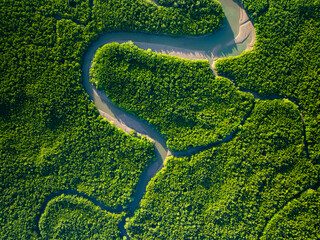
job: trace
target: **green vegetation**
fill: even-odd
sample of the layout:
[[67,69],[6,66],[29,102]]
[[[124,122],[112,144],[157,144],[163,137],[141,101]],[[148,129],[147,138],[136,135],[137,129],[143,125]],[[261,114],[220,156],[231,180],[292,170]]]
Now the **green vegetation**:
[[47,2],[51,3],[45,7],[50,7],[50,5],[52,6],[51,11],[47,13],[49,13],[56,17],[57,18],[64,18],[71,19],[76,22],[80,24],[87,24],[91,19],[91,9],[93,2],[93,0],[84,0],[86,1],[78,0],[68,0],[70,1],[62,0],[50,0]]
[[[240,89],[249,89],[257,92],[262,95],[266,96],[281,95],[295,100],[300,107],[303,114],[306,127],[306,135],[310,157],[316,161],[320,159],[320,71],[320,2],[311,0],[296,0],[288,1],[270,0],[267,9],[259,16],[255,17],[255,24],[257,36],[257,42],[253,51],[245,53],[238,57],[223,59],[216,62],[216,69],[220,74],[230,77],[235,80]],[[245,1],[245,6],[256,12],[260,11],[258,6],[263,1]]]
[[211,22],[212,20],[210,16],[216,16],[217,18],[222,17],[223,19],[223,12],[219,2],[215,0],[200,0],[196,1],[192,0],[182,0],[184,1],[176,0],[158,0],[159,5],[161,5],[167,7],[172,7],[175,9],[177,9],[183,13],[182,15],[189,17],[190,19],[194,19],[203,21],[207,21]]
[[119,214],[110,213],[102,210],[97,206],[88,200],[80,197],[62,195],[51,200],[48,204],[39,222],[39,226],[43,239],[116,239],[121,240],[118,226],[125,213]]
[[106,92],[107,96],[123,108],[136,114],[156,126],[168,139],[167,144],[170,149],[177,150],[185,150],[191,147],[203,146],[222,139],[236,129],[249,111],[253,103],[253,98],[251,94],[238,92],[232,82],[224,78],[215,78],[213,73],[207,61],[203,60],[193,61],[142,50],[130,43],[123,44],[113,43],[104,46],[97,51],[91,72],[95,84]]
[[287,239],[320,239],[320,218],[319,214],[320,210],[320,194],[319,189],[315,190],[309,189],[299,198],[295,199],[286,206],[274,216],[268,224],[261,239],[263,240],[270,239],[280,239],[278,240]]
[[[173,15],[168,15],[166,8],[159,8],[149,3],[141,1],[121,1],[121,12],[118,5],[119,1],[95,1],[92,8],[89,1],[69,1],[9,0],[0,2],[0,70],[1,74],[0,89],[0,183],[0,233],[2,239],[35,239],[39,237],[37,233],[37,216],[47,196],[62,189],[74,189],[87,194],[112,207],[123,205],[128,202],[138,181],[142,171],[154,155],[152,144],[146,140],[126,135],[99,117],[99,113],[88,99],[81,83],[81,59],[90,41],[94,40],[101,31],[121,30],[123,22],[127,22],[123,29],[134,29],[144,31],[150,31],[147,19],[151,19],[148,13],[152,10],[156,22],[162,18],[173,23],[172,17],[185,19],[175,10],[170,10]],[[204,31],[213,31],[212,22],[201,31],[194,29],[193,33],[200,33]],[[140,11],[138,5],[145,9],[141,16],[127,7],[136,6],[135,10]],[[171,31],[169,27],[163,28],[159,27],[159,32],[166,28],[166,33],[176,34],[182,31]],[[130,22],[125,19],[133,13],[136,17]],[[190,32],[193,28],[190,24],[186,28]],[[117,8],[107,8],[109,3]],[[105,16],[112,17],[107,22]],[[216,11],[222,11],[220,5]],[[222,15],[214,20],[222,19]],[[61,17],[69,19],[57,20]],[[179,26],[183,26],[182,21]]]
[[265,11],[268,9],[269,5],[268,6],[269,0],[242,0],[244,6],[246,10],[247,10],[251,17],[255,19],[256,18],[260,15]]
[[170,158],[167,162],[165,168],[153,178],[147,188],[147,192],[141,203],[141,207],[126,224],[131,239],[256,239],[263,230],[267,222],[278,210],[283,208],[289,200],[305,188],[317,182],[318,171],[306,157],[302,137],[303,128],[300,114],[296,106],[287,100],[259,101],[256,105],[252,113],[234,139],[228,142],[190,157],[178,158]]
[[134,0],[118,1],[114,0],[112,1],[95,1],[94,8],[95,23],[99,30],[110,30],[110,26],[113,26],[117,29],[128,31],[142,31],[180,35],[197,35],[211,33],[220,28],[223,22],[224,14],[220,3],[215,0],[199,0],[195,2],[190,0],[184,1],[175,1],[176,5],[171,1],[159,1],[159,3],[169,6],[174,5],[173,7],[156,6],[151,0]]
[[[40,210],[50,194],[65,189],[74,189],[93,197],[113,208],[128,203],[142,171],[154,155],[153,146],[150,142],[123,133],[101,118],[94,106],[88,99],[81,83],[81,60],[88,46],[103,31],[139,31],[171,34],[194,35],[212,32],[221,26],[223,15],[220,5],[215,2],[207,8],[209,2],[177,1],[162,1],[167,7],[159,7],[150,2],[139,0],[110,0],[106,1],[78,0],[5,0],[0,3],[0,195],[0,239],[38,239],[42,237],[37,232]],[[167,166],[151,183],[141,209],[128,224],[132,235],[154,236],[159,233],[161,239],[171,234],[176,239],[190,236],[196,238],[216,236],[220,238],[235,238],[239,236],[257,236],[272,218],[266,229],[265,236],[277,236],[278,232],[271,221],[290,221],[284,228],[298,231],[296,225],[307,226],[319,226],[317,218],[313,218],[312,209],[319,197],[314,193],[310,198],[303,195],[289,210],[298,208],[310,215],[310,221],[298,222],[299,215],[288,215],[286,205],[288,200],[304,188],[314,183],[318,173],[306,158],[303,150],[301,118],[292,104],[281,101],[264,102],[260,101],[254,113],[241,128],[235,140],[189,158],[173,158],[168,161]],[[258,43],[254,52],[217,63],[219,70],[233,77],[241,88],[251,88],[265,95],[280,94],[297,100],[305,118],[310,155],[315,159],[319,156],[319,37],[319,1],[308,0],[274,1],[244,0],[245,5],[255,17],[258,37]],[[49,238],[76,238],[80,235],[95,238],[119,238],[119,229],[115,227],[123,215],[103,212],[84,199],[71,196],[63,196],[51,200],[40,220],[41,233]],[[226,79],[219,78],[214,81],[239,94]],[[303,206],[310,206],[308,212]]]

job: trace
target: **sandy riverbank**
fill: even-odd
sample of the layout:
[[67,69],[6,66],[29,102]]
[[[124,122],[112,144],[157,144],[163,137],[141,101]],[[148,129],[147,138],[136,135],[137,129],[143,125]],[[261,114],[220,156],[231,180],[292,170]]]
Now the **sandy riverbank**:
[[153,52],[164,54],[172,56],[176,56],[181,58],[193,60],[208,59],[208,56],[205,51],[195,51],[185,48],[174,47],[166,45],[160,44],[141,42],[134,42],[134,44],[143,49],[152,49]]

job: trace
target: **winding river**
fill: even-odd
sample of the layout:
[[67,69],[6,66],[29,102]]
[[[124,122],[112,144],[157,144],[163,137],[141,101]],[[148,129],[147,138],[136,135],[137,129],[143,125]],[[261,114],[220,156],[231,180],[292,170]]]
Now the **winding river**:
[[[162,53],[190,59],[207,59],[212,66],[214,72],[214,61],[218,58],[238,55],[244,51],[252,48],[255,40],[255,34],[253,25],[241,4],[234,0],[220,0],[226,17],[223,27],[213,34],[199,37],[177,37],[165,35],[159,35],[143,33],[123,32],[106,33],[100,36],[88,49],[84,57],[83,68],[83,83],[85,90],[93,101],[102,116],[112,122],[124,131],[128,133],[133,129],[140,135],[144,135],[150,138],[154,141],[156,153],[156,161],[151,163],[143,172],[138,183],[133,197],[133,201],[129,202],[127,208],[129,211],[129,218],[139,206],[140,201],[144,194],[147,185],[151,178],[163,168],[165,159],[170,155],[189,155],[200,150],[199,149],[191,150],[180,153],[171,153],[166,146],[166,138],[145,121],[121,109],[110,101],[106,96],[104,92],[96,89],[90,82],[89,72],[93,58],[98,48],[108,43],[115,42],[121,43],[131,41],[140,48]],[[127,236],[123,220],[120,227],[122,235]],[[232,133],[221,142],[231,139],[234,133]],[[79,194],[76,192],[71,192],[74,194]],[[54,196],[60,195],[56,193]]]
[[[124,111],[114,104],[106,96],[104,92],[95,88],[90,82],[89,72],[93,58],[98,48],[108,43],[115,42],[121,43],[131,41],[140,48],[162,53],[190,59],[207,59],[212,66],[216,58],[238,55],[246,49],[251,49],[255,40],[255,34],[253,25],[245,11],[239,3],[232,0],[220,0],[226,17],[223,27],[214,34],[198,37],[175,37],[143,33],[123,32],[106,33],[100,36],[88,49],[84,58],[83,69],[83,84],[86,91],[96,106],[102,116],[112,122],[118,127],[128,133],[133,129],[140,135],[144,135],[150,138],[154,141],[156,152],[156,161],[151,163],[143,172],[137,185],[132,201],[128,204],[129,216],[139,207],[139,203],[143,196],[148,182],[163,168],[163,164],[167,156],[171,154],[166,145],[166,138],[145,121],[131,114]],[[120,227],[123,235],[127,235],[124,226],[124,221]],[[191,154],[193,151],[189,151],[184,154]],[[183,153],[178,154],[183,156]]]

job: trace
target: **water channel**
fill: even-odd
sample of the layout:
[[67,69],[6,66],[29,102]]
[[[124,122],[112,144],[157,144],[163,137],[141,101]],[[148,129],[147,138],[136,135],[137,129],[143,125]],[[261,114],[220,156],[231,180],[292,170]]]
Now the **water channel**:
[[[134,194],[133,199],[127,206],[130,217],[139,206],[140,201],[144,194],[148,182],[163,168],[163,164],[167,156],[171,154],[166,145],[166,138],[158,132],[155,128],[139,118],[121,109],[110,101],[106,96],[104,92],[96,89],[90,82],[89,71],[96,51],[102,46],[108,43],[115,42],[121,43],[131,41],[140,48],[162,53],[190,59],[207,59],[213,67],[215,59],[225,57],[238,55],[247,49],[252,48],[255,40],[254,28],[246,13],[243,9],[240,3],[235,0],[219,0],[222,5],[226,18],[222,28],[213,34],[197,37],[177,37],[166,35],[160,35],[143,33],[125,32],[118,32],[106,33],[100,36],[88,49],[84,57],[83,66],[83,83],[85,90],[93,101],[102,116],[111,121],[118,127],[128,133],[133,129],[140,135],[144,135],[152,139],[155,145],[156,153],[156,161],[151,163],[144,171],[140,178]],[[122,235],[127,235],[125,230],[123,221],[120,227]]]

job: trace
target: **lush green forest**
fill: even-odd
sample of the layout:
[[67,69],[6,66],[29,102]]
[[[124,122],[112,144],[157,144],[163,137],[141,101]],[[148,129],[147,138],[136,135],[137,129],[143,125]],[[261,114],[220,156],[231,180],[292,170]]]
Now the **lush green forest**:
[[[242,3],[243,3],[245,8],[249,14],[251,18],[255,19],[266,11],[269,7],[269,0],[243,0]],[[286,2],[284,1],[277,1],[280,2]],[[257,26],[254,27],[257,29]],[[288,3],[291,1],[287,1]],[[274,0],[273,2],[275,2]],[[294,2],[293,0],[292,2]]]
[[172,1],[163,0],[158,2],[165,5],[163,6],[157,6],[150,0],[133,0],[119,1],[113,0],[111,1],[95,1],[93,8],[95,19],[94,25],[101,31],[109,31],[111,26],[113,26],[117,29],[126,30],[130,31],[135,30],[159,33],[186,35],[197,35],[210,33],[220,28],[223,22],[224,14],[221,6],[219,2],[215,0],[203,0],[193,1],[189,0],[185,1],[174,1],[177,3],[172,5]]
[[279,1],[280,0],[261,1],[247,0],[243,3],[251,12],[255,13],[255,24],[257,36],[257,42],[253,51],[245,53],[238,57],[223,59],[216,62],[216,70],[221,74],[229,77],[233,79],[241,89],[247,89],[255,91],[262,95],[267,96],[279,95],[293,99],[300,107],[303,114],[306,127],[306,135],[310,157],[319,163],[320,159],[320,65],[320,2],[311,0]]
[[320,193],[319,188],[315,190],[310,189],[302,194],[302,196],[297,199],[295,199],[286,206],[280,211],[276,214],[266,227],[261,238],[262,240],[271,239],[320,239],[319,211],[320,213]]
[[145,51],[129,43],[123,44],[113,43],[104,46],[97,51],[91,71],[93,83],[106,92],[107,96],[124,109],[132,112],[154,125],[168,138],[167,144],[169,148],[176,151],[183,150],[193,147],[203,146],[220,140],[237,129],[244,117],[250,112],[253,102],[253,98],[251,94],[239,92],[230,80],[223,78],[215,78],[207,60],[190,61],[162,54],[157,54],[150,51]]
[[79,236],[83,239],[115,239],[119,240],[121,239],[118,227],[119,223],[126,213],[119,214],[111,213],[102,210],[87,199],[81,198],[74,196],[62,195],[56,198],[55,198],[50,201],[41,217],[39,224],[41,234],[44,239],[80,239]]
[[[300,114],[296,106],[287,100],[279,100],[265,101],[259,100],[252,113],[234,139],[210,149],[189,157],[179,158],[171,157],[166,163],[165,167],[148,185],[147,192],[141,203],[141,207],[129,221],[127,225],[131,239],[257,239],[269,220],[293,198],[306,188],[317,182],[318,171],[311,161],[306,158],[302,136],[303,128]],[[319,223],[319,215],[314,215],[314,222]],[[281,223],[286,226],[286,221]]]
[[[210,14],[211,21],[207,21],[208,14],[205,10],[203,18],[193,19],[189,16],[185,16],[183,10],[173,8],[157,7],[152,2],[136,1],[49,0],[8,0],[0,2],[0,70],[1,74],[0,89],[0,219],[1,239],[35,239],[41,237],[37,231],[38,217],[47,196],[64,189],[74,189],[93,197],[111,207],[125,205],[129,200],[138,181],[142,171],[154,156],[154,146],[146,140],[126,135],[101,118],[94,105],[89,101],[81,83],[81,60],[88,46],[102,31],[130,30],[153,31],[175,34],[199,34],[214,31],[221,25],[223,16],[221,6],[215,2],[216,10]],[[163,25],[169,23],[171,27]]]
[[[119,238],[118,222],[124,217],[124,213],[114,214],[103,211],[87,200],[74,196],[60,196],[49,202],[41,219],[40,214],[48,196],[63,189],[73,189],[85,193],[112,208],[126,205],[131,197],[142,171],[154,157],[154,147],[149,141],[128,135],[114,127],[101,117],[83,89],[81,64],[86,48],[104,31],[140,31],[156,33],[182,35],[197,35],[213,32],[221,26],[223,17],[221,6],[215,0],[179,1],[162,0],[158,2],[166,6],[157,6],[148,0],[5,0],[0,2],[0,216],[0,239],[42,239],[38,229],[39,219],[41,232],[44,236],[64,239],[77,238]],[[219,73],[231,77],[241,89],[250,89],[266,96],[280,95],[295,100],[304,115],[302,119],[295,105],[288,101],[258,101],[252,113],[233,140],[193,156],[182,158],[169,158],[165,168],[151,182],[141,208],[127,224],[132,239],[148,239],[172,237],[176,239],[227,238],[294,238],[298,236],[318,237],[319,220],[319,190],[304,190],[319,181],[318,161],[320,148],[319,85],[319,0],[244,0],[244,5],[249,11],[254,20],[257,33],[257,42],[253,51],[244,54],[240,57],[220,61],[216,63]],[[231,91],[252,101],[248,94],[242,94],[224,78],[215,78],[210,87],[225,86],[226,92]],[[206,74],[208,67],[201,62],[189,63],[197,69],[191,71]],[[307,145],[311,159],[307,159],[303,143],[303,119],[306,125]],[[190,95],[186,100],[195,101]],[[203,84],[192,79],[194,84]]]

